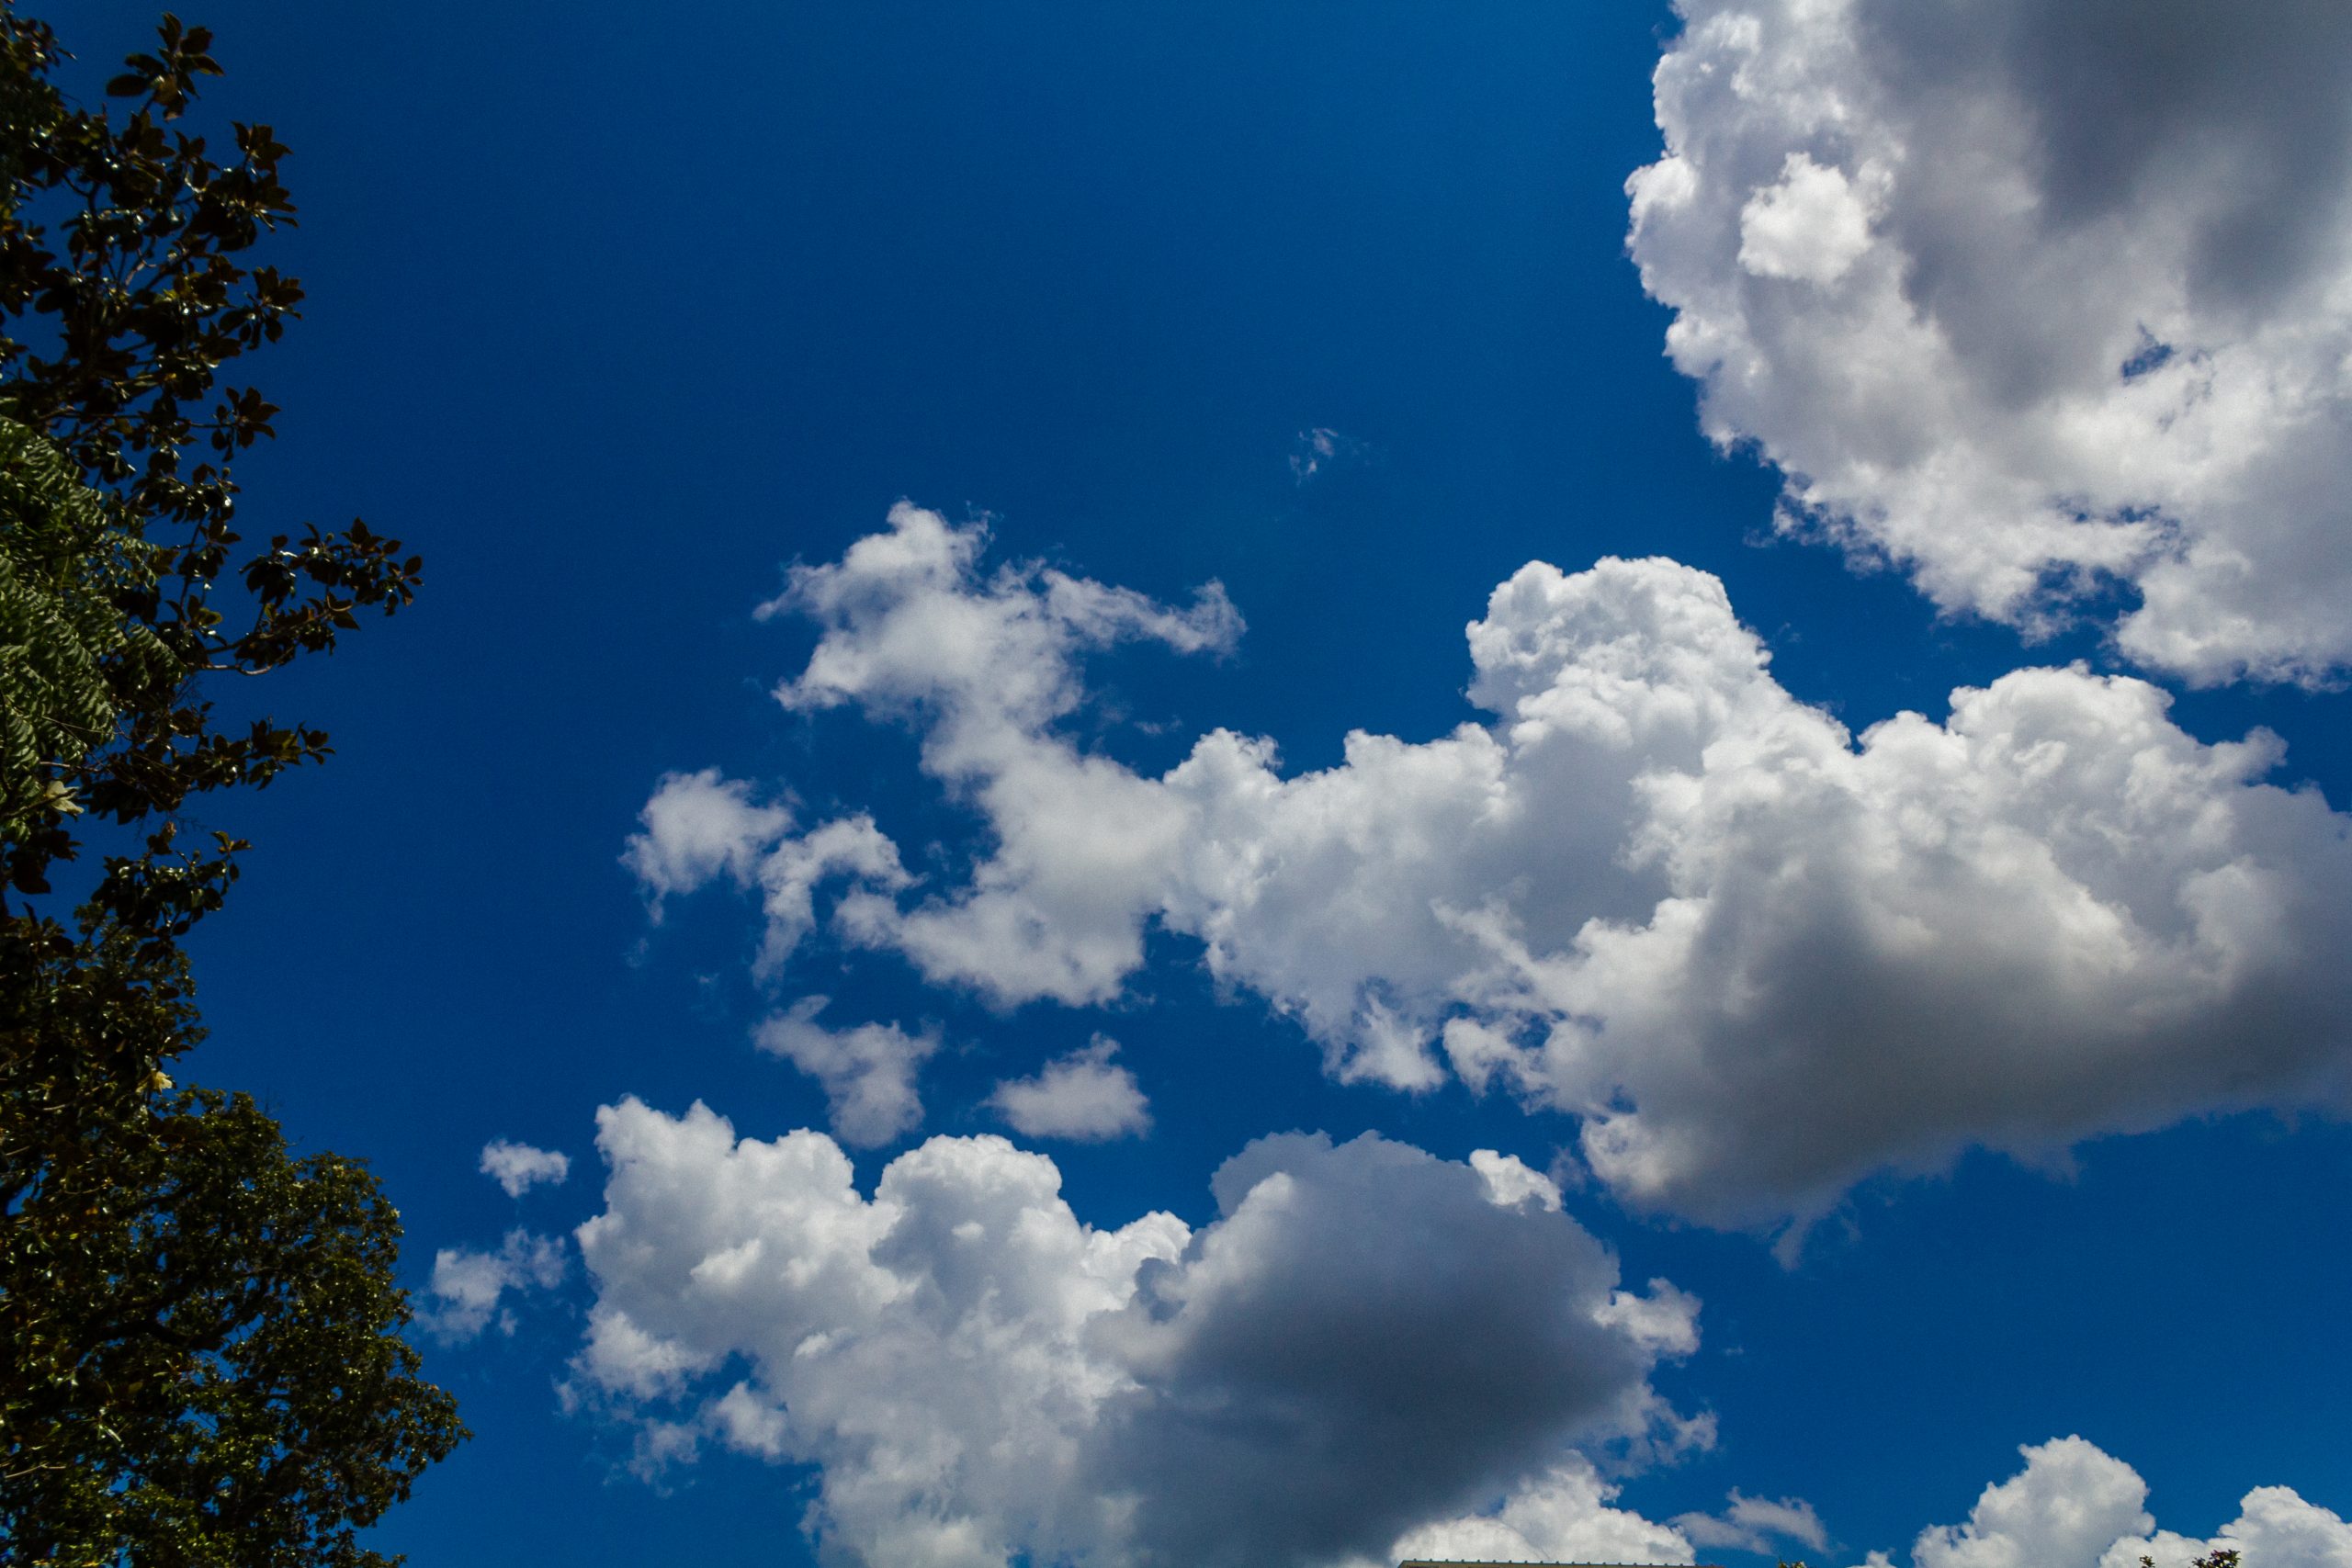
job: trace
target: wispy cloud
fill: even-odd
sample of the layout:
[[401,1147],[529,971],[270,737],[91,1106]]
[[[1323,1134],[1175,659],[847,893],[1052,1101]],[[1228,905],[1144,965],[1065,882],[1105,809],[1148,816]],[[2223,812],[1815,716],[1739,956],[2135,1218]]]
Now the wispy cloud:
[[492,1177],[510,1197],[518,1197],[536,1184],[560,1185],[568,1178],[571,1161],[565,1154],[497,1138],[487,1144],[481,1151],[479,1168],[482,1174]]
[[429,1303],[415,1314],[419,1326],[447,1344],[471,1341],[494,1325],[503,1335],[514,1334],[517,1320],[503,1303],[509,1294],[552,1288],[561,1282],[569,1267],[564,1241],[518,1228],[509,1232],[496,1251],[448,1247],[437,1251],[427,1292]]
[[1673,1526],[1696,1546],[1710,1549],[1729,1549],[1762,1554],[1772,1553],[1784,1545],[1795,1545],[1821,1552],[1827,1545],[1826,1533],[1812,1504],[1798,1498],[1769,1499],[1744,1495],[1736,1489],[1730,1494],[1726,1507],[1718,1514],[1687,1513],[1672,1519]]
[[818,1081],[827,1095],[833,1132],[846,1143],[870,1148],[892,1142],[921,1125],[922,1111],[916,1082],[920,1066],[941,1047],[936,1030],[910,1034],[895,1024],[867,1023],[834,1032],[817,1021],[829,998],[818,996],[803,998],[761,1023],[753,1037],[760,1048],[787,1060]]
[[1300,432],[1289,461],[1295,482],[1302,488],[1329,470],[1360,463],[1367,459],[1371,449],[1363,443],[1329,427],[1317,427]]
[[1111,1039],[1098,1035],[1087,1047],[1050,1062],[1035,1076],[999,1083],[987,1102],[1024,1136],[1096,1142],[1147,1132],[1151,1124],[1147,1100],[1130,1070],[1111,1061],[1118,1047]]

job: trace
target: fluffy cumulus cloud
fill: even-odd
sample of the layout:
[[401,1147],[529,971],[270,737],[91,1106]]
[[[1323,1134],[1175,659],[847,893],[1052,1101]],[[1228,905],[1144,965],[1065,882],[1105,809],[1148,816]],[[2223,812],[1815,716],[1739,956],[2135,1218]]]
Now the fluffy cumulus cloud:
[[488,1143],[481,1151],[479,1170],[495,1180],[511,1197],[518,1197],[536,1184],[560,1185],[569,1176],[570,1157],[561,1153],[498,1138]]
[[1675,310],[1668,351],[1702,387],[1703,424],[1719,443],[1753,442],[1787,477],[1781,525],[1901,565],[1943,607],[2041,627],[2120,585],[2119,642],[2137,660],[2194,680],[2334,678],[2352,659],[2352,11],[2333,0],[2150,6],[2128,0],[1676,0],[1684,22],[1655,74],[1664,156],[1632,177],[1632,249],[1650,293]]
[[2352,1526],[2333,1510],[2306,1501],[2290,1487],[2265,1486],[2248,1492],[2241,1501],[2239,1517],[2224,1524],[2211,1539],[2198,1539],[2162,1529],[2143,1540],[2120,1540],[2101,1557],[2098,1568],[2136,1568],[2143,1556],[2161,1568],[2184,1568],[2221,1549],[2239,1551],[2242,1568],[2352,1568]]
[[1299,1134],[1261,1140],[1221,1168],[1213,1182],[1219,1217],[1196,1231],[1163,1213],[1110,1230],[1081,1224],[1062,1199],[1055,1164],[994,1136],[934,1138],[892,1161],[865,1196],[841,1147],[812,1131],[751,1140],[702,1106],[673,1118],[630,1100],[599,1113],[606,1207],[576,1233],[597,1294],[572,1380],[578,1398],[609,1401],[641,1425],[648,1464],[687,1462],[707,1445],[818,1467],[810,1527],[842,1561],[932,1568],[1047,1561],[1096,1564],[1323,1563],[1374,1554],[1425,1526],[1690,1560],[1679,1536],[1615,1510],[1585,1453],[1640,1454],[1706,1440],[1707,1426],[1675,1416],[1649,1386],[1655,1362],[1695,1344],[1694,1302],[1668,1287],[1625,1292],[1610,1253],[1543,1196],[1543,1177],[1499,1155],[1465,1166],[1369,1135],[1341,1145]]
[[921,1124],[922,1114],[916,1080],[921,1065],[937,1052],[941,1042],[935,1030],[911,1035],[895,1024],[865,1024],[835,1032],[817,1021],[829,998],[809,996],[764,1021],[753,1035],[760,1048],[787,1060],[818,1081],[827,1095],[833,1131],[842,1141],[862,1147],[877,1147],[910,1133]]
[[1617,1494],[1588,1461],[1575,1457],[1519,1485],[1494,1512],[1452,1518],[1416,1528],[1396,1540],[1382,1557],[1351,1568],[1386,1568],[1402,1562],[1680,1564],[1693,1562],[1692,1540],[1678,1529],[1610,1506]]
[[1014,1130],[1028,1137],[1101,1141],[1148,1131],[1150,1124],[1148,1101],[1130,1070],[1113,1062],[1116,1043],[1099,1035],[1089,1046],[1047,1064],[1037,1076],[1001,1082],[988,1101]]
[[447,1344],[472,1340],[495,1325],[502,1334],[512,1334],[516,1325],[512,1311],[502,1303],[509,1294],[550,1289],[562,1282],[569,1263],[562,1241],[518,1228],[508,1233],[497,1251],[447,1247],[436,1252],[425,1305],[416,1314],[419,1325]]
[[[1468,633],[1472,700],[1490,716],[1425,742],[1356,731],[1337,767],[1285,777],[1271,743],[1218,729],[1158,778],[1078,746],[1059,722],[1083,702],[1082,653],[1124,635],[1218,649],[1237,624],[1219,595],[1182,613],[1057,574],[980,570],[978,533],[908,507],[837,564],[803,569],[789,598],[822,632],[807,671],[782,692],[792,707],[845,705],[915,729],[924,769],[986,825],[985,852],[962,885],[899,888],[845,872],[829,921],[845,942],[902,953],[932,981],[973,988],[995,1002],[1103,1003],[1120,995],[1152,922],[1196,939],[1218,979],[1264,997],[1320,1043],[1333,1075],[1422,1090],[1453,1076],[1580,1118],[1583,1157],[1625,1198],[1739,1224],[1815,1206],[1873,1168],[1930,1167],[1969,1143],[2040,1155],[2097,1132],[2150,1128],[2211,1107],[2344,1103],[2352,973],[2352,839],[2321,797],[2263,782],[2280,756],[2272,737],[2207,746],[2172,724],[2158,688],[2077,669],[2030,669],[1954,694],[1946,719],[1903,715],[1856,736],[1781,688],[1713,577],[1666,560],[1607,560],[1576,574],[1532,563],[1500,586]],[[817,918],[810,903],[770,904],[792,942]],[[800,867],[809,852],[786,829],[762,852]],[[773,880],[756,854],[728,873],[748,886]]]
[[[2145,1506],[2148,1488],[2134,1470],[2077,1436],[2020,1450],[2027,1464],[2015,1477],[1986,1487],[1964,1523],[1923,1530],[1910,1551],[1912,1568],[2136,1568],[2143,1556],[2163,1568],[2181,1568],[2216,1550],[2236,1550],[2244,1568],[2352,1568],[2352,1525],[2286,1487],[2259,1487],[2245,1495],[2239,1515],[2207,1540],[2158,1530]],[[1873,1568],[1890,1562],[1885,1553],[1871,1553]]]

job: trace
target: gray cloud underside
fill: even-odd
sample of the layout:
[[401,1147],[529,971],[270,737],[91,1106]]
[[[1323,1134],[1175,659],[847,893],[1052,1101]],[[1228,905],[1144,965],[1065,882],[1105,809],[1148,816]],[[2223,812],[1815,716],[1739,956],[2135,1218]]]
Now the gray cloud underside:
[[813,1526],[838,1561],[978,1568],[1013,1557],[1102,1564],[1319,1563],[1368,1553],[1517,1486],[1527,1507],[1674,1543],[1673,1534],[1615,1514],[1577,1442],[1629,1452],[1705,1440],[1707,1428],[1667,1411],[1646,1382],[1657,1359],[1693,1348],[1696,1303],[1657,1281],[1646,1295],[1621,1291],[1613,1258],[1566,1215],[1541,1175],[1492,1153],[1467,1167],[1368,1135],[1343,1145],[1297,1134],[1259,1141],[1216,1177],[1219,1219],[1197,1232],[1162,1213],[1109,1231],[1080,1224],[1062,1200],[1054,1163],[994,1137],[935,1138],[892,1161],[866,1199],[837,1145],[814,1132],[748,1140],[700,1106],[675,1119],[629,1100],[599,1113],[607,1205],[577,1236],[598,1294],[574,1377],[574,1398],[610,1401],[641,1425],[647,1466],[687,1461],[705,1443],[821,1467]]
[[1788,478],[1781,525],[1901,565],[1940,606],[2045,629],[2112,584],[2124,590],[2116,639],[2135,660],[2195,681],[2338,679],[2352,650],[2352,12],[2327,0],[2240,6],[2008,0],[1679,0],[1685,25],[1657,69],[1656,103],[1666,154],[1633,176],[1631,249],[1650,293],[1675,310],[1668,352],[1702,386],[1703,425],[1721,443],[1753,442]]
[[[1832,1555],[1836,1532],[1805,1500],[1730,1495],[1722,1512],[1660,1523],[1619,1507],[1600,1465],[1649,1464],[1712,1441],[1712,1424],[1678,1416],[1650,1388],[1657,1362],[1696,1349],[1698,1303],[1662,1280],[1627,1292],[1606,1249],[1561,1213],[1557,1188],[1520,1161],[1485,1150],[1460,1165],[1369,1134],[1343,1145],[1296,1134],[1257,1142],[1214,1178],[1219,1218],[1196,1232],[1162,1213],[1102,1230],[1074,1218],[1051,1160],[993,1137],[935,1138],[892,1161],[865,1197],[839,1145],[816,1132],[748,1139],[700,1105],[675,1118],[629,1100],[599,1112],[605,1209],[575,1233],[596,1297],[568,1396],[638,1428],[640,1470],[692,1464],[707,1448],[817,1466],[816,1501],[802,1518],[829,1562],[895,1568],[1002,1568],[1014,1560],[1106,1568],[1269,1563],[1357,1568],[1422,1559],[1690,1563],[1696,1546]],[[1985,1488],[1962,1522],[1922,1529],[1907,1551],[1911,1568],[2177,1568],[2218,1548],[2241,1551],[2245,1568],[2352,1568],[2352,1527],[2285,1486],[2258,1486],[2209,1540],[2157,1529],[2138,1473],[2078,1437],[2022,1449],[2023,1469]],[[504,1251],[519,1260],[552,1246],[518,1235]]]

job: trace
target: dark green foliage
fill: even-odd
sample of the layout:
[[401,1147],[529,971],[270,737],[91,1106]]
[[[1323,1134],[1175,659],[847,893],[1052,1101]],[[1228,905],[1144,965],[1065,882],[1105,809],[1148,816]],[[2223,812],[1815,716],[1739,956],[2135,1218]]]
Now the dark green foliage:
[[[335,533],[307,525],[249,548],[235,527],[235,457],[272,434],[277,408],[254,388],[222,383],[224,366],[281,335],[303,292],[272,266],[246,266],[243,255],[295,214],[277,166],[288,152],[266,126],[234,124],[232,158],[215,163],[206,139],[175,130],[203,78],[219,75],[208,32],[165,16],[155,53],[134,55],[107,90],[138,101],[121,119],[70,102],[50,81],[62,55],[50,28],[0,0],[0,104],[7,107],[0,173],[0,415],[50,440],[112,504],[122,576],[111,585],[130,648],[143,660],[159,645],[189,678],[209,672],[265,673],[304,653],[327,651],[364,608],[392,612],[412,599],[422,563],[358,521]],[[0,844],[0,881],[26,895],[46,891],[51,865],[77,852],[69,806],[123,824],[177,810],[191,794],[267,782],[287,767],[325,755],[328,737],[309,726],[260,720],[232,731],[217,727],[198,681],[141,684],[110,735],[73,761],[45,756],[41,789],[11,781],[10,795],[31,792],[51,803]],[[112,877],[108,891],[137,897],[135,867]],[[186,866],[176,853],[162,863],[166,876]]]
[[0,1538],[17,1561],[137,1564],[379,1564],[386,1559],[356,1544],[353,1530],[372,1522],[461,1436],[450,1397],[419,1379],[416,1353],[397,1336],[409,1316],[401,1293],[390,1286],[399,1235],[398,1219],[362,1167],[330,1155],[290,1160],[277,1125],[245,1099],[155,1088],[128,1101],[40,1122],[50,1136],[79,1146],[38,1161],[8,1158],[10,1218],[0,1235]]
[[22,840],[41,818],[80,813],[72,781],[91,751],[109,742],[124,710],[166,704],[186,673],[153,628],[123,615],[120,604],[153,591],[151,558],[112,518],[107,499],[84,485],[60,452],[20,424],[0,419],[0,836]]
[[76,938],[53,921],[17,918],[0,931],[0,1560],[84,1564],[375,1564],[386,1561],[353,1540],[464,1436],[449,1396],[419,1378],[417,1356],[400,1337],[410,1310],[395,1281],[399,1218],[361,1165],[328,1154],[294,1160],[277,1124],[244,1098],[176,1089],[153,1063],[199,1038],[184,956],[171,942],[114,925]]
[[[228,163],[175,127],[215,65],[208,33],[164,17],[154,53],[134,55],[107,91],[135,101],[119,119],[72,102],[51,80],[63,56],[49,28],[0,0],[0,1561],[98,1565],[377,1564],[354,1539],[464,1435],[448,1395],[420,1380],[396,1274],[399,1219],[362,1166],[327,1154],[294,1159],[277,1123],[243,1098],[174,1088],[164,1068],[202,1037],[181,938],[224,901],[243,843],[183,821],[190,798],[228,786],[258,785],[328,750],[326,735],[300,723],[217,724],[207,683],[330,649],[363,609],[395,610],[412,598],[421,564],[358,522],[333,534],[309,526],[240,550],[232,460],[266,436],[277,410],[252,388],[219,385],[222,366],[278,335],[302,293],[294,281],[241,258],[294,210],[276,171],[286,152],[266,127],[237,125]],[[115,840],[67,910],[51,879],[100,822]]]

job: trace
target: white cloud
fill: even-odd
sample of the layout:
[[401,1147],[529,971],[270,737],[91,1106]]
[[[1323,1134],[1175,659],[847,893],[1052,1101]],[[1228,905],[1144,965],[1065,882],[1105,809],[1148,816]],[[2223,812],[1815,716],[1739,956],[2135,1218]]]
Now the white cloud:
[[1769,1555],[1784,1543],[1794,1543],[1819,1551],[1827,1546],[1826,1533],[1812,1504],[1799,1498],[1769,1499],[1747,1496],[1733,1489],[1724,1510],[1719,1515],[1690,1513],[1675,1517],[1672,1526],[1696,1546],[1712,1549],[1731,1549]]
[[2223,1525],[2213,1538],[2200,1540],[2162,1530],[2142,1540],[2119,1540],[2101,1559],[2099,1568],[2136,1568],[2143,1556],[2161,1568],[2184,1568],[2217,1551],[2233,1550],[2241,1553],[2241,1568],[2352,1568],[2352,1525],[2332,1510],[2306,1502],[2291,1488],[2267,1485],[2248,1492],[2242,1500],[2240,1517]]
[[1842,172],[1816,164],[1802,152],[1790,153],[1778,184],[1758,190],[1741,212],[1738,262],[1743,268],[1758,276],[1798,279],[1826,286],[1841,277],[1871,245],[1868,210]]
[[936,1053],[941,1043],[935,1030],[911,1036],[895,1024],[865,1024],[838,1032],[829,1031],[815,1021],[829,1000],[821,996],[806,998],[761,1023],[753,1037],[761,1049],[784,1057],[818,1080],[827,1095],[833,1132],[845,1142],[860,1147],[875,1147],[893,1141],[921,1125],[922,1112],[915,1081],[921,1065]]
[[444,1342],[461,1343],[477,1337],[494,1324],[502,1334],[513,1334],[515,1325],[512,1313],[500,1305],[506,1292],[554,1288],[568,1270],[563,1241],[518,1228],[509,1232],[495,1253],[461,1248],[437,1250],[427,1292],[432,1300],[415,1314],[419,1325]]
[[[2020,1450],[2026,1468],[2007,1481],[1987,1486],[1964,1523],[1923,1530],[1911,1549],[1912,1568],[2135,1568],[2144,1555],[2162,1568],[2180,1568],[2217,1549],[2241,1551],[2243,1568],[2352,1568],[2352,1530],[2340,1517],[2284,1487],[2258,1487],[2245,1495],[2240,1515],[2208,1540],[2157,1530],[2145,1507],[2148,1488],[2134,1470],[2077,1436]],[[1871,1562],[1886,1563],[1885,1554],[1873,1551]]]
[[[1413,1529],[1508,1498],[1496,1519],[1529,1540],[1623,1541],[1668,1562],[1690,1559],[1670,1531],[1600,1506],[1608,1495],[1577,1447],[1638,1454],[1707,1440],[1709,1427],[1676,1416],[1648,1387],[1660,1342],[1631,1332],[1612,1257],[1569,1218],[1535,1201],[1498,1202],[1479,1172],[1371,1135],[1340,1145],[1298,1134],[1259,1141],[1219,1170],[1213,1183],[1220,1217],[1196,1232],[1164,1213],[1111,1230],[1081,1224],[1062,1200],[1054,1162],[994,1137],[936,1137],[892,1161],[865,1198],[838,1145],[815,1132],[747,1140],[701,1105],[674,1119],[630,1100],[599,1112],[599,1145],[610,1168],[604,1211],[576,1233],[598,1294],[573,1379],[581,1395],[635,1406],[655,1461],[684,1461],[698,1441],[820,1467],[811,1528],[846,1560],[956,1567],[1028,1561],[1311,1563],[1372,1554]],[[1695,1303],[1677,1292],[1655,1303],[1690,1345]]]
[[622,858],[645,888],[657,919],[666,896],[694,891],[724,874],[747,886],[753,879],[761,856],[789,830],[792,814],[780,807],[753,805],[749,785],[721,778],[716,769],[665,775],[639,816],[644,831],[631,837]]
[[1139,964],[1149,923],[1197,938],[1218,980],[1259,993],[1321,1043],[1333,1075],[1420,1090],[1455,1076],[1581,1118],[1584,1158],[1624,1198],[1724,1223],[1809,1211],[1875,1168],[1929,1168],[1971,1143],[2036,1156],[2097,1133],[2152,1128],[2217,1107],[2344,1105],[2352,1071],[2352,839],[2321,797],[2261,783],[2281,752],[2270,735],[2209,747],[2172,725],[2161,690],[2075,669],[2027,670],[1955,694],[1946,721],[1905,714],[1856,736],[1781,688],[1713,577],[1665,560],[1607,560],[1575,575],[1532,563],[1500,586],[1469,632],[1472,700],[1494,716],[1425,743],[1355,731],[1338,767],[1285,778],[1271,743],[1216,730],[1158,779],[1080,750],[1057,725],[1084,701],[1080,656],[1103,623],[1187,647],[1224,647],[1234,621],[1220,598],[1186,615],[1055,574],[979,573],[978,533],[905,508],[839,565],[803,570],[793,596],[822,633],[791,705],[847,704],[915,727],[925,770],[983,818],[990,840],[967,882],[911,902],[868,886],[841,897],[831,924],[849,942],[902,952],[933,982],[968,986],[996,1003],[1111,1001]]
[[1018,1132],[1028,1137],[1101,1141],[1149,1130],[1148,1105],[1131,1071],[1110,1061],[1117,1047],[1114,1042],[1098,1034],[1090,1045],[1049,1063],[1036,1076],[1000,1083],[987,1101]]
[[841,900],[839,920],[854,938],[902,949],[931,975],[957,976],[1003,1000],[1042,996],[1075,1002],[1108,999],[1140,960],[1140,928],[1131,909],[1135,883],[1169,852],[1182,819],[1147,781],[1047,737],[1051,726],[1078,706],[1083,694],[1076,665],[1081,652],[1135,639],[1161,642],[1182,651],[1224,650],[1239,636],[1241,620],[1214,582],[1187,612],[1166,609],[1134,592],[1035,568],[1006,568],[983,580],[976,565],[986,536],[979,527],[952,528],[938,515],[900,502],[889,514],[890,531],[860,540],[839,564],[795,569],[788,590],[763,613],[804,613],[829,629],[800,676],[776,694],[786,708],[803,712],[854,703],[868,714],[911,722],[922,735],[923,767],[987,814],[1001,834],[995,855],[957,898],[902,913],[883,891],[864,887]]
[[631,837],[622,858],[647,893],[650,916],[659,922],[667,897],[694,892],[725,875],[741,887],[760,889],[767,924],[757,966],[763,975],[774,973],[812,927],[815,889],[828,881],[843,878],[863,888],[896,892],[911,885],[896,849],[864,813],[828,821],[803,834],[792,832],[793,814],[780,806],[754,806],[750,786],[707,771],[664,775],[640,814],[644,830]]
[[1531,1201],[1548,1211],[1558,1212],[1563,1202],[1559,1187],[1551,1178],[1532,1168],[1518,1157],[1486,1149],[1473,1150],[1467,1162],[1486,1182],[1491,1201],[1505,1207]]
[[1290,463],[1295,484],[1304,487],[1325,471],[1364,460],[1370,449],[1363,443],[1329,427],[1316,427],[1300,433]]
[[512,1197],[519,1198],[528,1189],[537,1184],[560,1185],[569,1176],[570,1158],[562,1153],[496,1138],[484,1145],[480,1157],[480,1172],[492,1178]]
[[2132,658],[2195,681],[2332,678],[2352,661],[2352,13],[2334,0],[2154,7],[2126,0],[1677,0],[1685,26],[1666,50],[1654,83],[1665,155],[1632,177],[1632,250],[1649,292],[1675,310],[1668,353],[1702,389],[1703,427],[1719,443],[1755,442],[1787,478],[1782,526],[1899,563],[1942,608],[2044,628],[2108,581],[2138,597],[2114,629]]
[[1924,1530],[1912,1547],[1913,1568],[2095,1568],[2103,1553],[2121,1538],[2142,1534],[2154,1525],[2144,1508],[2147,1488],[2135,1471],[2077,1436],[2019,1450],[2028,1464],[2016,1477],[1986,1487],[1964,1524]]
[[1589,1461],[1574,1456],[1549,1472],[1522,1483],[1493,1514],[1458,1517],[1419,1527],[1399,1539],[1378,1562],[1380,1568],[1406,1561],[1642,1564],[1680,1564],[1693,1562],[1692,1541],[1677,1529],[1609,1506],[1617,1489],[1603,1483]]

